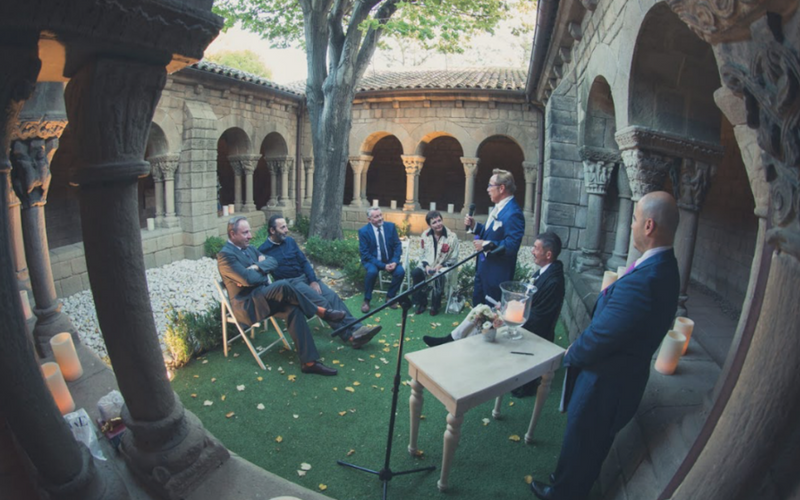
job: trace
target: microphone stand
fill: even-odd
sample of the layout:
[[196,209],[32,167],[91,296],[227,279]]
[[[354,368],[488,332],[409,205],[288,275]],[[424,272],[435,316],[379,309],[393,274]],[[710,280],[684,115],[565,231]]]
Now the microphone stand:
[[392,400],[384,463],[383,468],[379,471],[370,469],[339,460],[336,460],[338,464],[375,475],[382,481],[382,500],[387,499],[389,481],[395,476],[435,470],[437,466],[430,466],[398,472],[391,471],[390,461],[398,401],[403,350],[408,312],[411,307],[411,302],[410,298],[413,293],[435,280],[452,271],[486,250],[481,250],[464,259],[448,269],[428,278],[395,297],[373,311],[331,333],[331,337],[339,335],[352,326],[374,315],[395,303],[399,303],[402,308],[402,320],[396,367],[392,389]]

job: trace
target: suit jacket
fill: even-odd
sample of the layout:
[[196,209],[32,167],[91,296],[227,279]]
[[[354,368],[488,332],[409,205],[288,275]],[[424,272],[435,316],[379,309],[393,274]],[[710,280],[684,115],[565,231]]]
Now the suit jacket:
[[524,328],[549,341],[553,342],[555,329],[565,296],[565,282],[562,261],[555,260],[535,281],[537,291],[532,297],[530,316]]
[[496,220],[486,228],[483,223],[477,223],[475,229],[476,239],[490,241],[498,247],[505,246],[505,252],[497,255],[478,256],[478,272],[484,289],[499,286],[500,283],[513,279],[516,266],[518,252],[524,235],[525,225],[524,215],[514,197],[506,205],[498,215]]
[[669,249],[649,258],[609,287],[599,296],[591,323],[571,346],[564,359],[564,365],[569,367],[573,387],[565,386],[565,391],[573,394],[574,401],[568,402],[570,411],[584,405],[598,411],[613,411],[616,419],[623,425],[633,417],[641,399],[649,376],[651,359],[672,324],[677,308],[680,281],[677,263],[673,250]]
[[358,233],[359,237],[359,248],[362,266],[370,263],[382,271],[387,263],[399,263],[402,255],[402,246],[395,225],[389,222],[384,222],[382,228],[384,239],[386,243],[387,254],[389,258],[389,262],[385,263],[381,262],[377,256],[378,249],[377,246],[376,236],[371,224],[368,224],[360,229]]
[[[228,241],[217,254],[218,269],[225,285],[234,315],[239,322],[248,326],[270,316],[272,312],[263,292],[263,288],[269,285],[268,273],[273,271],[271,265],[267,259],[261,262],[257,261],[262,254],[254,246],[248,246],[243,251]],[[258,265],[258,270],[247,268],[254,264]]]

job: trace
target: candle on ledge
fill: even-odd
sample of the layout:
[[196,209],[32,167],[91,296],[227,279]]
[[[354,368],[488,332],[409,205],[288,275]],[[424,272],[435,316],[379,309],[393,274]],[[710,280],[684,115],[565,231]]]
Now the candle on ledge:
[[694,325],[694,321],[688,318],[684,317],[677,317],[674,324],[673,329],[674,330],[683,334],[686,338],[685,343],[682,349],[682,355],[685,354],[688,348],[689,342],[693,332]]
[[223,205],[225,206],[222,206],[222,215],[227,217],[228,215],[229,217],[229,209],[227,205]]
[[379,200],[377,199],[373,199],[372,204],[373,207],[379,207]]
[[601,291],[603,290],[615,282],[618,278],[617,272],[609,271],[604,272],[603,280],[601,286]]
[[520,301],[516,300],[512,300],[507,303],[506,310],[504,315],[504,319],[510,323],[520,324],[525,322],[524,318],[525,304]]
[[665,337],[661,345],[658,356],[655,363],[655,369],[660,373],[666,375],[672,375],[676,370],[686,338],[682,333],[670,330]]
[[431,211],[435,211],[436,209],[436,202],[430,202],[430,206],[429,210]]
[[397,209],[397,200],[391,200],[390,205],[391,209]]
[[235,206],[234,204],[230,204],[229,203],[228,208],[229,215],[234,215],[235,211]]
[[147,218],[146,222],[148,231],[154,231],[155,229],[155,219],[153,218]]
[[67,332],[63,332],[53,336],[50,340],[50,344],[52,348],[55,359],[59,366],[65,380],[70,381],[74,381],[82,376],[83,370],[75,348],[71,334]]
[[75,410],[75,404],[60,370],[59,365],[53,362],[48,362],[41,365],[41,369],[46,383],[57,406],[62,415],[69,413]]
[[454,213],[454,204],[448,204],[447,207],[447,212],[451,214]]

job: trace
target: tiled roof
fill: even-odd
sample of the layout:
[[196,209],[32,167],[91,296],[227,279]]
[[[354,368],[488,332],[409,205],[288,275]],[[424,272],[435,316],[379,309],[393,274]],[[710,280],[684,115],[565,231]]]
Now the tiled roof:
[[296,95],[300,97],[304,95],[304,92],[289,86],[285,86],[256,75],[204,60],[202,60],[190,66],[193,68],[229,77],[238,80],[251,83],[279,91]]
[[388,71],[375,73],[367,72],[357,86],[357,92],[362,92],[383,90],[452,89],[524,91],[527,75],[525,70],[509,68],[460,68],[462,69],[442,70]]

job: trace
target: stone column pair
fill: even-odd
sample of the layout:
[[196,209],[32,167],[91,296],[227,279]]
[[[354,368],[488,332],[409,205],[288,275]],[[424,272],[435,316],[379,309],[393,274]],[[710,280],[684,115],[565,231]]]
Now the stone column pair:
[[576,271],[581,272],[588,272],[594,274],[602,274],[603,264],[601,259],[602,249],[600,249],[605,199],[608,187],[615,166],[620,160],[619,153],[615,151],[585,146],[579,150],[583,162],[585,187],[588,195],[588,203],[586,225],[581,253],[576,258]]
[[[294,159],[288,156],[280,157],[265,157],[267,168],[269,169],[271,178],[270,189],[270,197],[266,205],[271,208],[278,207],[287,207],[292,206],[292,199],[290,196],[290,171],[292,171],[294,166]],[[278,194],[278,187],[280,187],[280,198]]]
[[[254,199],[253,174],[262,155],[245,154],[229,156],[229,161],[234,171],[234,188],[235,208],[237,212],[251,212],[256,210]],[[244,202],[242,199],[241,185],[242,175],[245,175],[245,191]]]
[[400,155],[405,168],[407,178],[406,181],[406,199],[403,208],[404,211],[411,211],[420,210],[421,207],[418,200],[419,196],[419,176],[425,161],[425,157],[414,155]]
[[462,210],[462,213],[466,214],[474,200],[474,196],[475,178],[480,160],[479,158],[461,157],[460,159],[464,168],[465,176],[465,187],[464,206]]
[[147,159],[151,166],[151,172],[155,185],[156,223],[156,227],[166,227],[168,228],[177,227],[179,224],[175,209],[175,188],[174,181],[179,162],[179,154],[166,154],[151,157]]
[[367,172],[374,156],[368,155],[362,155],[358,156],[352,156],[348,158],[353,172],[353,198],[350,205],[354,207],[363,207],[369,205],[366,194],[366,184]]
[[523,210],[527,218],[532,218],[534,213],[535,189],[537,178],[537,163],[530,161],[523,161],[522,164],[525,181],[525,202]]

